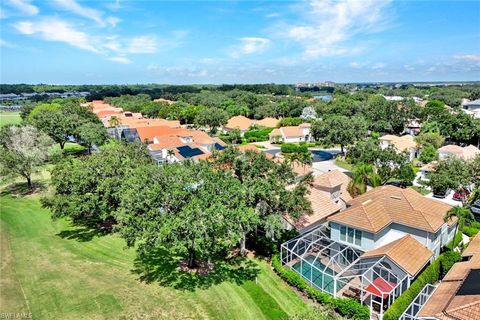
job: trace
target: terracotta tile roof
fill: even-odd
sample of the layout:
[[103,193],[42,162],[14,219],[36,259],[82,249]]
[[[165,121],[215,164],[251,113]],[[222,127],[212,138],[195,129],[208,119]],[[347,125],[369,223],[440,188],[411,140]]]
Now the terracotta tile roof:
[[480,149],[472,145],[467,146],[465,147],[461,147],[457,145],[447,145],[438,149],[439,152],[445,154],[449,154],[451,155],[468,161],[476,157],[476,155],[480,154]]
[[299,126],[287,126],[285,127],[281,127],[280,130],[286,138],[287,137],[302,137],[303,135],[303,129]]
[[156,151],[164,149],[171,149],[184,144],[178,136],[174,135],[164,135],[160,136],[155,136],[156,140],[158,140],[158,142],[157,143],[153,143],[148,145],[148,148],[153,151]]
[[235,116],[231,118],[230,118],[227,123],[224,127],[228,129],[235,129],[246,130],[251,126],[253,125],[253,120],[243,116]]
[[[247,145],[241,145],[237,147],[239,151],[243,152],[250,151],[258,152],[258,153],[262,152],[262,151],[253,145],[249,144],[245,144]],[[274,155],[273,155],[269,153],[264,153],[267,159],[271,159],[270,160],[274,158]]]
[[340,185],[341,193],[340,197],[346,202],[350,201],[352,198],[350,194],[347,189],[348,189],[348,185],[352,179],[348,175],[338,170],[333,170],[316,176],[315,175],[313,183],[314,185],[320,188],[332,188],[336,186]]
[[263,119],[258,121],[257,120],[255,124],[261,126],[272,128],[274,128],[278,125],[279,121],[278,119],[272,118],[265,118]]
[[428,262],[433,255],[433,252],[428,249],[414,238],[410,235],[406,235],[406,236],[375,249],[365,252],[360,258],[365,258],[382,256],[386,256],[412,276],[415,276]]
[[123,111],[115,110],[117,108],[113,108],[111,109],[105,109],[99,110],[96,112],[95,112],[98,118],[102,119],[103,118],[114,116],[119,116],[123,113],[121,112]]
[[[371,232],[376,233],[391,223],[396,223],[431,232],[435,232],[439,230],[444,223],[443,219],[447,211],[453,207],[442,202],[432,199],[427,198],[410,188],[404,189],[392,186],[383,186],[375,188],[360,196],[348,202],[349,207],[344,211],[330,217],[329,221],[340,223]],[[447,222],[450,226],[456,221],[456,217]]]
[[399,137],[400,136],[390,135],[386,135],[381,137],[380,136],[379,140],[387,141],[388,142],[395,147],[398,151],[402,152],[406,150],[415,149],[417,148],[417,144],[414,139],[414,137],[410,135],[406,135]]
[[480,255],[480,233],[478,233],[470,242],[467,248],[463,251],[462,255],[463,257],[467,257],[475,255]]
[[418,316],[423,317],[434,317],[438,319],[467,320],[475,320],[479,319],[480,311],[480,292],[469,292],[458,293],[465,281],[472,271],[477,273],[480,272],[480,252],[477,251],[480,246],[480,237],[477,235],[470,243],[472,255],[469,261],[456,262],[436,289],[432,295],[419,312]]
[[423,166],[422,166],[420,170],[428,172],[433,172],[435,171],[435,167],[436,167],[438,163],[437,161],[433,161],[429,163],[428,163]]
[[181,123],[177,120],[155,119],[150,119],[146,118],[142,119],[136,119],[132,117],[123,117],[118,120],[120,120],[120,124],[124,125],[128,125],[130,128],[134,128],[152,126],[166,126],[174,128],[179,128]]
[[311,124],[309,123],[303,123],[299,125],[299,127],[304,128],[310,128],[311,126]]
[[278,129],[271,130],[273,131],[268,135],[271,137],[277,136],[281,136],[282,134],[280,130],[281,129],[276,128]]
[[285,219],[291,224],[295,227],[300,230],[316,224],[321,223],[328,217],[340,211],[340,207],[331,200],[329,193],[317,189],[313,187],[308,188],[309,194],[305,197],[311,202],[312,214],[310,215],[302,215],[297,221],[293,221],[288,215],[285,215]]
[[147,126],[143,127],[137,127],[137,132],[139,137],[142,142],[145,141],[151,141],[153,142],[154,137],[158,136],[157,137],[176,134],[184,130],[185,129],[179,128],[173,128],[166,126]]

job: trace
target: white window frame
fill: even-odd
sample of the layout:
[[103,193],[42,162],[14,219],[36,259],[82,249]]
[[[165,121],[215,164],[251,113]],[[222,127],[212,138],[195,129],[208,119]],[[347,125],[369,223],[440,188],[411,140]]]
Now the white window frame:
[[[361,247],[362,243],[363,232],[360,230],[346,226],[342,225],[340,225],[339,231],[340,235],[339,239],[343,242],[359,247]],[[352,241],[349,240],[349,233],[352,233]],[[345,230],[345,233],[342,232],[342,229]],[[356,243],[358,239],[359,243]]]

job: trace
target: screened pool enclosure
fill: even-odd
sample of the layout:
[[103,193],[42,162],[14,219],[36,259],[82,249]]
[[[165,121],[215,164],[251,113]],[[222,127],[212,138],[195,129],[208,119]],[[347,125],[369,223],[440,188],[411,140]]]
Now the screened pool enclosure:
[[348,297],[356,299],[370,308],[372,319],[381,319],[384,312],[403,291],[407,289],[410,283],[409,276],[385,256],[370,258],[362,258],[362,251],[349,245],[334,241],[329,238],[329,229],[323,226],[288,241],[281,246],[281,258],[282,264],[297,272],[312,286],[335,297]]

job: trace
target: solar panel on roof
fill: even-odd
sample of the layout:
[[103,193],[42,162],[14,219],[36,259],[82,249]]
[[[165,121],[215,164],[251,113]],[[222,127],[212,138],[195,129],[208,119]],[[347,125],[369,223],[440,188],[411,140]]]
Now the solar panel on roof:
[[200,155],[205,153],[198,148],[192,148],[189,146],[180,146],[182,147],[177,147],[177,149],[179,152],[184,158],[188,158],[199,155]]
[[218,143],[216,143],[215,142],[214,147],[216,150],[222,150],[226,148]]
[[467,277],[463,282],[463,283],[460,288],[457,292],[457,295],[480,295],[480,269],[472,269],[469,273]]

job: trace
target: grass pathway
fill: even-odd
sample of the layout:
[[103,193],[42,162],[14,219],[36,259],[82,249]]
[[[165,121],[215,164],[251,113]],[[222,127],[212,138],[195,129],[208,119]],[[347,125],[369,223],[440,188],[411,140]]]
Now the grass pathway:
[[253,319],[280,319],[305,310],[308,306],[271,271],[269,265],[261,261],[255,261],[261,269],[256,281],[247,281],[241,284],[226,282],[215,284],[206,289],[197,289],[193,291],[184,291],[162,286],[154,282],[148,284],[139,280],[137,274],[133,273],[135,252],[125,248],[125,242],[116,236],[92,237],[87,233],[80,236],[65,220],[52,221],[48,211],[41,208],[38,199],[34,197],[16,198],[2,195],[0,205],[1,213],[0,218],[1,251],[0,312],[28,312],[30,307],[34,319]]

